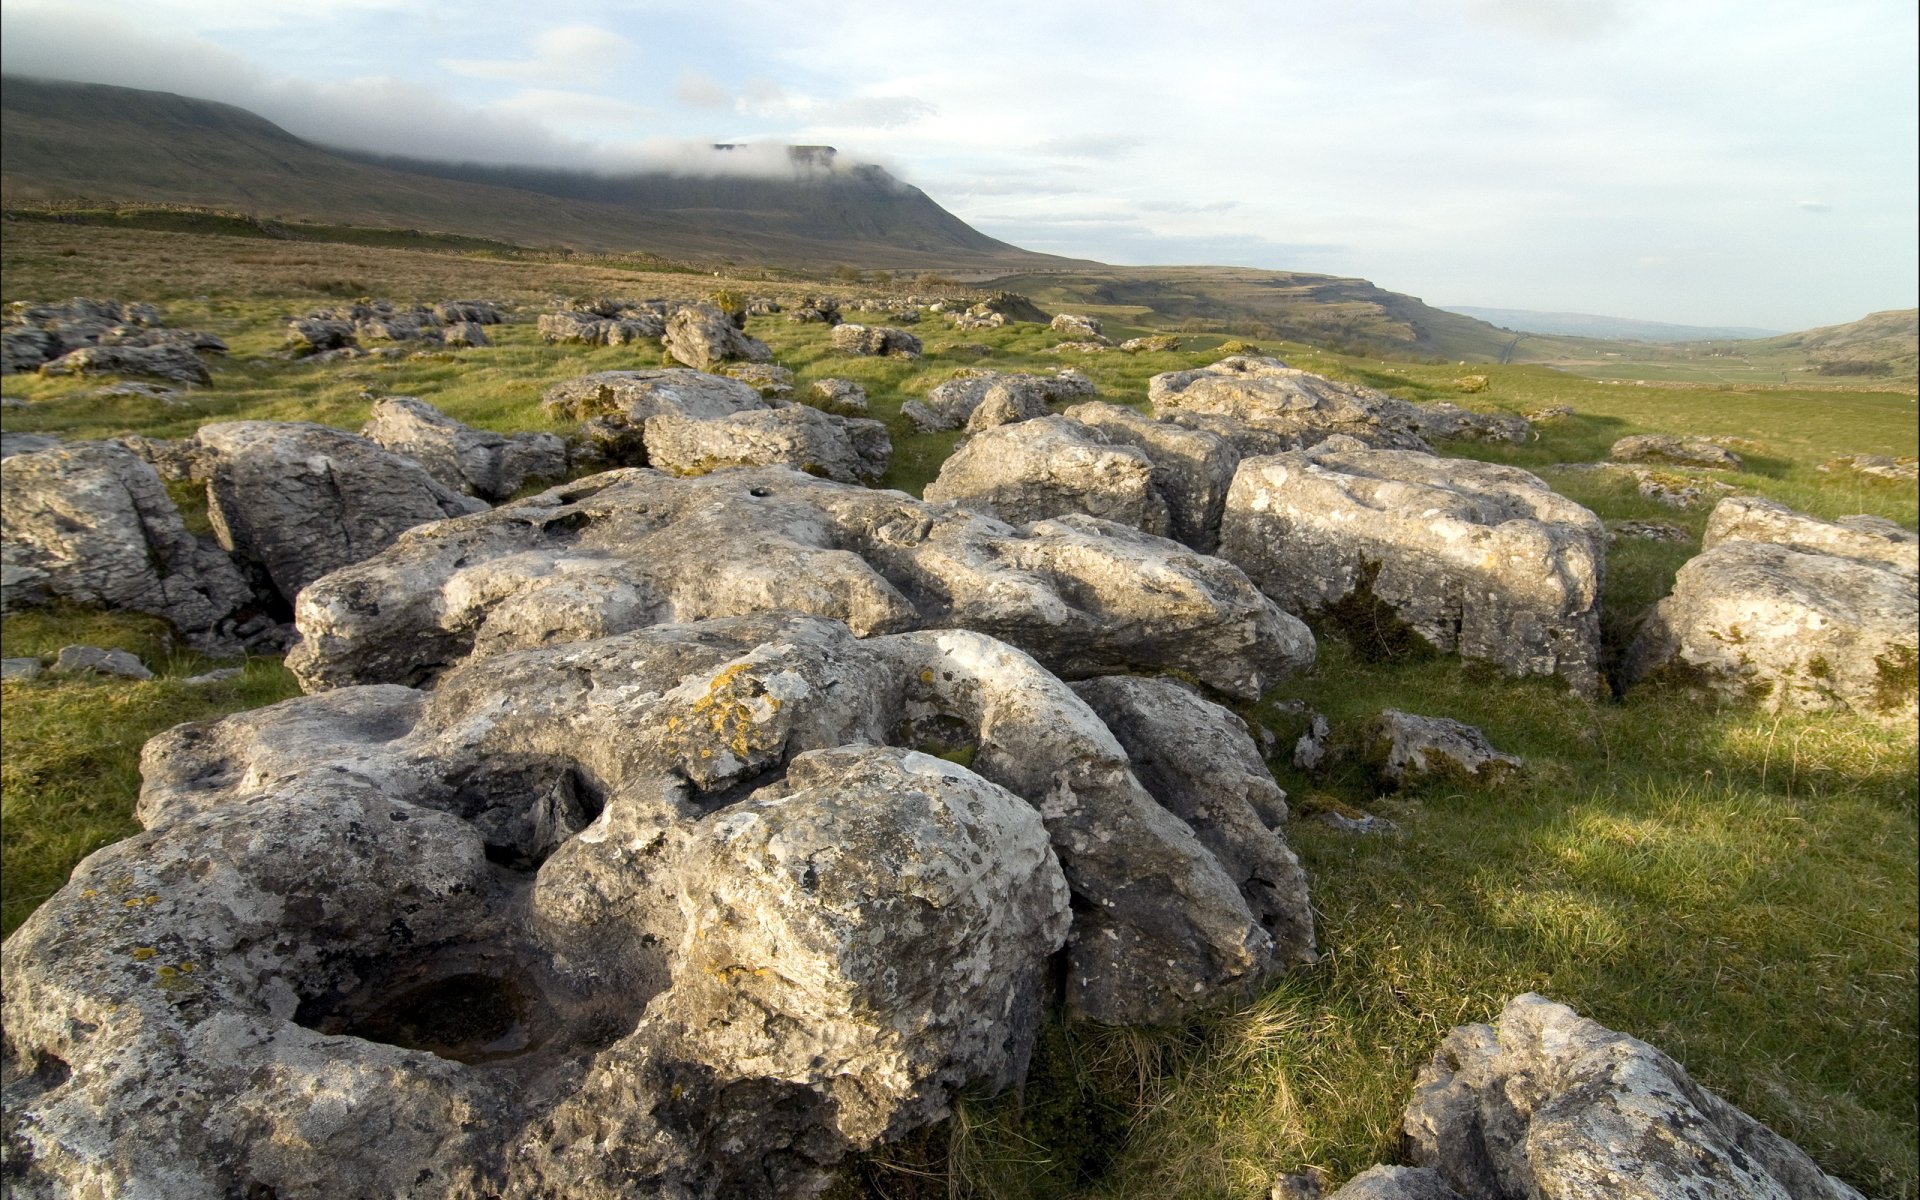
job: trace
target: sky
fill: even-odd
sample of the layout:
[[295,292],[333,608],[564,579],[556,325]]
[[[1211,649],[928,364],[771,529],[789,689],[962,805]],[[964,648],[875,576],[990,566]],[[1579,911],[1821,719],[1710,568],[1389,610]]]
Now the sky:
[[[377,0],[0,0],[0,65],[10,72],[159,89],[240,105],[319,143],[434,158],[624,169],[714,170],[713,142],[834,144],[845,158],[880,163],[983,232],[1030,249],[1127,265],[1205,263],[1359,276],[1434,303],[1593,313],[1681,323],[1801,329],[1915,305],[1920,286],[1917,7],[1912,0],[1227,0],[1186,5],[1058,0],[1012,5],[564,0],[447,3]],[[785,156],[724,155],[735,171]]]

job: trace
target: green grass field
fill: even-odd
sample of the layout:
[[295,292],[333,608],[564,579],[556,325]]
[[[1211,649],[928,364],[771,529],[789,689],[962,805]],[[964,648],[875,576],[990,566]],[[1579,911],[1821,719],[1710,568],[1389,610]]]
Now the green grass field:
[[[837,1197],[1263,1197],[1275,1173],[1317,1165],[1336,1181],[1395,1153],[1395,1122],[1416,1071],[1451,1025],[1490,1018],[1512,993],[1536,990],[1653,1043],[1868,1195],[1920,1199],[1920,1142],[1915,1123],[1919,825],[1914,732],[1848,718],[1780,717],[1655,687],[1596,703],[1548,681],[1514,682],[1448,657],[1370,663],[1326,637],[1318,666],[1243,710],[1279,735],[1274,768],[1297,813],[1287,835],[1308,870],[1320,919],[1321,962],[1244,1006],[1163,1030],[1049,1026],[1023,1092],[966,1099],[955,1118],[848,1166]],[[657,349],[545,347],[529,322],[551,295],[794,291],[792,282],[671,275],[636,268],[123,229],[37,225],[6,231],[4,300],[100,295],[160,301],[169,324],[219,333],[234,352],[183,406],[94,396],[98,382],[6,377],[4,428],[81,437],[184,434],[206,421],[249,416],[358,427],[377,395],[413,394],[474,425],[502,430],[549,428],[537,405],[543,388],[586,371],[660,365]],[[1917,453],[1913,392],[1825,386],[1632,386],[1531,366],[1381,361],[1263,340],[1292,364],[1415,399],[1518,412],[1565,404],[1575,411],[1523,446],[1445,448],[1532,469],[1609,521],[1656,518],[1683,526],[1695,543],[1618,542],[1608,556],[1603,627],[1615,653],[1696,547],[1707,515],[1646,501],[1620,478],[1566,469],[1603,458],[1617,437],[1655,431],[1734,438],[1748,465],[1729,482],[1825,517],[1868,512],[1914,527],[1920,512],[1914,489],[1818,468],[1838,455]],[[180,682],[208,664],[177,654],[154,621],[73,611],[7,617],[0,631],[6,655],[47,654],[73,640],[136,649],[162,676],[149,683],[36,681],[4,684],[4,918],[10,932],[86,852],[132,831],[140,743],[171,724],[269,703],[295,690],[277,661],[253,661],[242,678],[213,686]],[[958,438],[913,433],[898,406],[963,367],[1081,367],[1110,401],[1144,407],[1151,375],[1213,361],[1223,335],[1189,335],[1169,354],[1051,355],[1059,336],[1037,325],[958,334],[934,317],[914,327],[928,351],[920,360],[847,359],[831,352],[825,329],[766,317],[749,325],[802,382],[834,375],[860,381],[896,439],[890,485],[918,492]],[[1295,774],[1285,752],[1305,721],[1292,699],[1343,723],[1387,707],[1461,718],[1530,763],[1522,778],[1496,790],[1440,786],[1377,798],[1360,776]],[[524,306],[488,349],[317,366],[276,357],[283,316],[359,293],[410,301],[488,295]],[[1344,836],[1310,816],[1356,808],[1392,818],[1402,832],[1385,838]],[[1152,330],[1137,307],[1103,310],[1119,337]],[[1465,395],[1454,382],[1470,372],[1489,377],[1486,390]]]

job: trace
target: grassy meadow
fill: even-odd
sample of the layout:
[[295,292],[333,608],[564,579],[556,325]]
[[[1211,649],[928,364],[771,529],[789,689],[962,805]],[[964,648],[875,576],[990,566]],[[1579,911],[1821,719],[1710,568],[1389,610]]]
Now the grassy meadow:
[[[1779,716],[1662,687],[1595,702],[1550,681],[1515,682],[1447,656],[1376,660],[1324,636],[1318,666],[1241,711],[1278,735],[1273,767],[1296,812],[1287,834],[1311,878],[1323,959],[1247,1003],[1165,1030],[1048,1026],[1023,1091],[965,1098],[952,1119],[848,1165],[835,1197],[1263,1198],[1276,1173],[1318,1167],[1332,1183],[1396,1154],[1396,1121],[1417,1071],[1452,1025],[1490,1019],[1513,993],[1535,990],[1656,1046],[1870,1196],[1920,1200],[1920,1138],[1913,1104],[1919,1070],[1920,810],[1914,731],[1850,717]],[[3,300],[49,301],[79,294],[158,302],[168,324],[218,333],[234,350],[182,404],[98,396],[100,381],[5,377],[4,428],[70,437],[179,436],[222,418],[309,420],[356,429],[378,395],[413,394],[473,425],[505,431],[550,428],[537,405],[546,386],[588,371],[661,365],[658,349],[544,346],[531,321],[553,296],[928,292],[912,283],[674,274],[646,261],[577,260],[25,223],[5,230]],[[1615,654],[1697,547],[1709,505],[1681,511],[1642,498],[1626,478],[1581,470],[1627,433],[1666,432],[1728,438],[1747,466],[1715,478],[1827,518],[1864,511],[1916,526],[1916,489],[1819,467],[1842,454],[1914,455],[1919,450],[1913,390],[1757,382],[1633,385],[1532,366],[1385,361],[1262,339],[1291,364],[1414,399],[1517,412],[1571,407],[1524,446],[1445,446],[1444,451],[1528,468],[1610,522],[1656,519],[1682,527],[1689,543],[1618,540],[1608,555],[1603,626]],[[5,655],[48,654],[71,641],[135,649],[160,676],[152,681],[4,683],[4,920],[10,932],[86,852],[132,832],[139,745],[161,728],[294,695],[290,677],[270,658],[217,685],[182,682],[211,664],[177,651],[164,628],[144,618],[63,610],[7,617],[0,630]],[[1223,335],[1185,335],[1177,352],[1053,355],[1059,336],[1036,324],[958,333],[932,315],[913,327],[928,351],[920,360],[844,358],[830,350],[827,329],[768,316],[748,322],[800,384],[835,375],[860,382],[896,440],[889,485],[918,493],[959,437],[915,433],[898,406],[964,367],[1080,367],[1110,401],[1145,408],[1148,378],[1217,359]],[[1309,777],[1292,770],[1289,749],[1314,710],[1342,726],[1386,707],[1462,719],[1530,765],[1501,788],[1435,785],[1383,798],[1357,773]],[[278,357],[283,317],[361,294],[407,301],[482,296],[519,306],[490,348],[316,365]],[[1311,817],[1359,809],[1392,819],[1398,834],[1354,837]],[[1117,338],[1156,330],[1143,308],[1100,310]]]

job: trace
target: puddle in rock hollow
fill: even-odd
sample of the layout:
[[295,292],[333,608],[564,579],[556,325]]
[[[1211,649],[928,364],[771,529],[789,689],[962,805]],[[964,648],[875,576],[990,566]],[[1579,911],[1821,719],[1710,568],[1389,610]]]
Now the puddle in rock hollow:
[[298,1022],[325,1034],[344,1035],[434,1054],[439,1057],[470,1064],[494,1062],[531,1053],[542,1046],[549,1022],[544,1002],[527,985],[513,978],[469,971],[413,984],[368,1005],[330,1005],[331,1012],[295,1016]]

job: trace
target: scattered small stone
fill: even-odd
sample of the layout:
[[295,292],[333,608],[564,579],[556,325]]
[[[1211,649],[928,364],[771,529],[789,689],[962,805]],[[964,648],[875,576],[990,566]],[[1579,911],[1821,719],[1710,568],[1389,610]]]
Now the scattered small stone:
[[1609,541],[1616,542],[1623,540],[1637,540],[1679,544],[1690,543],[1693,539],[1692,533],[1682,527],[1668,522],[1647,520],[1627,520],[1611,523],[1609,530]]
[[240,677],[244,674],[244,668],[221,668],[201,674],[184,678],[181,682],[190,685],[206,685]]
[[1523,759],[1495,750],[1479,729],[1449,718],[1417,715],[1387,708],[1360,732],[1355,751],[1371,766],[1378,782],[1391,789],[1410,786],[1432,779],[1465,779],[1477,784],[1492,783],[1524,767]]
[[11,681],[23,681],[38,678],[46,670],[38,657],[12,657],[0,659],[0,680]]
[[50,673],[57,675],[80,675],[89,674],[149,681],[154,675],[136,656],[123,650],[109,649],[80,645],[68,645],[59,651]]
[[1129,353],[1152,352],[1173,352],[1179,350],[1180,338],[1172,335],[1151,335],[1125,340],[1119,344],[1119,349]]
[[1324,1175],[1313,1167],[1304,1172],[1287,1174],[1277,1177],[1271,1188],[1269,1200],[1321,1200],[1324,1187]]
[[1453,387],[1458,391],[1465,393],[1477,393],[1485,391],[1489,387],[1490,381],[1488,376],[1480,374],[1471,374],[1453,380]]
[[1050,348],[1049,353],[1059,354],[1066,353],[1102,353],[1112,349],[1111,344],[1104,341],[1076,341],[1060,343]]
[[1654,463],[1717,469],[1740,470],[1743,464],[1738,455],[1708,439],[1695,437],[1685,438],[1664,434],[1631,435],[1616,441],[1609,452],[1609,458],[1616,462],[1635,463]]
[[1570,418],[1575,414],[1572,406],[1562,405],[1552,405],[1528,411],[1524,414],[1527,420],[1536,424],[1556,422]]
[[[1327,757],[1331,726],[1323,715],[1315,713],[1312,717],[1308,730],[1295,742],[1293,760],[1294,768],[1305,771],[1312,771],[1318,768]],[[1296,700],[1297,704],[1305,704]]]
[[1344,814],[1328,810],[1323,810],[1311,814],[1311,819],[1330,826],[1342,833],[1362,835],[1388,835],[1399,832],[1398,826],[1388,819],[1364,812],[1358,817],[1351,817]]
[[1886,456],[1869,454],[1847,456],[1832,460],[1816,468],[1822,472],[1851,471],[1871,477],[1910,484],[1920,478],[1920,459],[1910,456],[1897,459]]

